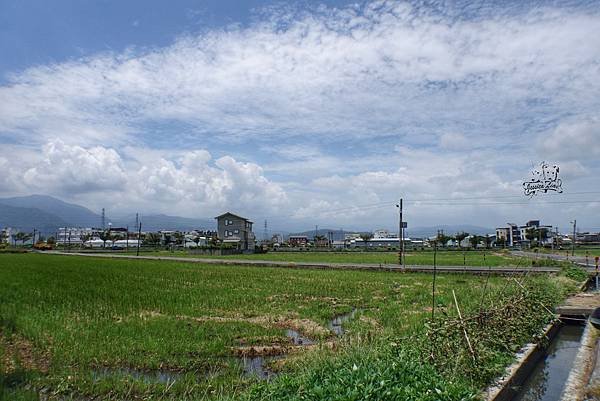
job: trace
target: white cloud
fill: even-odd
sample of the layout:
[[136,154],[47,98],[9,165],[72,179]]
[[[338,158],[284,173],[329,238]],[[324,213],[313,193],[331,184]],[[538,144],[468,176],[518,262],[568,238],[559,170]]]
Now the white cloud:
[[[476,18],[453,14],[452,6],[436,5],[430,8],[392,1],[376,1],[334,10],[324,7],[302,12],[285,7],[268,11],[249,27],[233,26],[182,37],[170,46],[96,55],[89,58],[33,67],[13,74],[0,90],[0,158],[0,168],[8,172],[0,181],[2,193],[43,191],[68,197],[77,196],[97,205],[109,199],[125,208],[142,207],[182,214],[211,215],[216,208],[248,208],[253,214],[311,216],[356,224],[388,221],[386,215],[359,209],[337,215],[321,211],[360,204],[383,202],[405,196],[415,199],[519,194],[520,181],[528,176],[529,164],[550,159],[559,161],[572,188],[597,173],[599,149],[597,111],[600,107],[600,42],[589,38],[600,37],[600,12],[575,6],[479,10]],[[474,220],[493,219],[493,212],[467,210],[457,213],[440,206],[427,206],[421,217]]]
[[[15,159],[0,158],[0,166],[5,173],[2,177],[7,181],[1,191],[7,193],[25,188],[65,197],[81,197],[93,200],[94,207],[110,200],[110,204],[116,204],[131,208],[140,206],[152,211],[172,211],[177,208],[182,214],[197,215],[199,207],[204,214],[219,212],[226,208],[246,211],[250,210],[263,211],[267,208],[273,210],[287,203],[286,194],[282,188],[264,177],[262,168],[256,164],[239,162],[229,156],[222,157],[211,163],[211,154],[205,150],[185,151],[174,160],[155,156],[151,161],[142,151],[139,159],[124,160],[115,149],[96,146],[88,148],[68,145],[57,139],[45,145],[42,157],[17,164]],[[14,186],[15,182],[23,182],[23,187]]]
[[538,145],[543,153],[553,157],[557,157],[564,160],[568,159],[577,160],[597,159],[600,154],[600,121],[597,119],[585,119],[587,120],[570,121],[561,124],[550,133],[541,135],[538,139]]
[[440,147],[444,149],[453,150],[463,150],[468,149],[473,147],[474,144],[471,140],[470,142],[465,135],[458,133],[444,133],[440,136],[439,143]]
[[72,146],[64,144],[61,140],[55,140],[47,143],[43,148],[43,158],[41,162],[30,168],[23,175],[23,180],[26,185],[32,188],[52,188],[53,190],[79,192],[95,191],[109,189],[119,189],[126,183],[126,176],[120,156],[114,149],[109,149],[98,146],[86,149],[80,146]]
[[0,131],[14,133],[35,132],[42,142],[53,137],[79,136],[79,140],[117,142],[131,140],[130,134],[159,121],[185,121],[197,138],[217,132],[222,139],[326,134],[328,138],[367,137],[391,132],[420,134],[423,130],[456,129],[484,130],[509,134],[514,131],[515,120],[536,121],[541,114],[598,108],[597,92],[599,88],[598,44],[588,38],[600,36],[600,15],[575,9],[540,9],[522,14],[491,15],[475,20],[445,20],[430,10],[398,2],[372,2],[363,8],[355,7],[296,15],[278,14],[244,29],[237,27],[184,37],[169,47],[150,50],[144,53],[102,54],[92,58],[33,68],[14,75],[11,84],[0,88]]

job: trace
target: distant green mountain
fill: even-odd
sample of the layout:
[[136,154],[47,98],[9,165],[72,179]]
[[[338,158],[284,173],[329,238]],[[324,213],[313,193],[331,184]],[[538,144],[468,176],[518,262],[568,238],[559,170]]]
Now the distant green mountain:
[[0,204],[16,207],[27,208],[35,208],[55,216],[72,226],[87,227],[98,227],[102,224],[100,215],[95,213],[88,209],[82,206],[65,202],[59,199],[50,196],[42,195],[25,196],[8,198],[0,198]]
[[0,203],[0,228],[9,227],[17,229],[21,231],[29,232],[35,229],[45,234],[51,234],[57,231],[58,227],[64,227],[68,225],[66,221],[55,215],[37,208],[23,207],[15,207]]
[[[43,195],[26,196],[6,198],[0,198],[0,226],[8,226],[25,230],[31,230],[42,227],[49,232],[53,232],[60,227],[101,227],[101,216],[82,206],[76,204],[68,203],[54,197]],[[160,214],[145,215],[140,213],[143,231],[174,230],[183,230],[187,231],[196,229],[209,230],[214,230],[217,222],[213,219],[190,218]],[[128,227],[133,231],[135,226],[135,214],[120,219],[106,218],[106,223],[111,222],[113,227]]]
[[[156,214],[152,215],[140,215],[140,220],[142,224],[142,230],[147,231],[170,230],[181,230],[185,231],[198,230],[214,230],[216,227],[216,220],[199,218],[190,218],[160,214]],[[118,219],[113,222],[113,226],[118,226],[123,227],[128,226],[131,230],[135,225],[135,214],[122,219]]]

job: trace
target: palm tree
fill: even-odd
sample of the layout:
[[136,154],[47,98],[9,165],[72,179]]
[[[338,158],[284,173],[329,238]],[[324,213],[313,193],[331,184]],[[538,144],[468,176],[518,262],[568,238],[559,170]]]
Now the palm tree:
[[486,234],[484,238],[485,243],[486,247],[486,249],[489,249],[492,241],[491,240],[490,236],[488,235],[490,234]]
[[469,240],[473,249],[476,249],[481,239],[480,236],[476,235],[472,235]]
[[185,246],[185,235],[179,231],[174,233],[175,241],[175,245],[181,245]]
[[369,232],[370,233],[364,233],[360,234],[360,237],[364,242],[365,249],[367,249],[367,243],[372,237],[373,239],[373,234]]
[[535,227],[531,227],[531,228],[526,229],[525,235],[526,239],[530,241],[530,243],[529,247],[531,248],[533,242],[537,239],[538,235],[537,234],[537,230]]
[[83,234],[85,235],[81,235],[80,240],[81,238],[81,246],[83,249],[85,242],[89,241],[92,237],[90,234]]
[[109,232],[107,231],[103,231],[99,234],[99,238],[103,241],[103,248],[107,247],[106,246],[106,241],[110,240],[111,238],[111,236]]
[[445,247],[446,247],[448,242],[448,241],[452,238],[440,232],[437,236],[435,240],[440,246]]
[[19,241],[22,243],[24,242],[24,239],[26,234],[22,232],[19,231],[13,236],[15,244],[16,247],[16,242]]
[[160,244],[161,238],[161,236],[157,233],[152,233],[153,232],[146,234],[146,235],[144,239],[144,243],[146,243],[155,247],[159,244]]
[[469,236],[469,233],[463,231],[456,234],[455,237],[458,243],[460,249],[461,247],[462,249],[462,241]]

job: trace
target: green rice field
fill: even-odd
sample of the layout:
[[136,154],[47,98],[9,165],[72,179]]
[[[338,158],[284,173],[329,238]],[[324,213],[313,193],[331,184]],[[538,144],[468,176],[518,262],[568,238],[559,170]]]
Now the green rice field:
[[[271,268],[187,264],[168,261],[124,260],[37,254],[0,254],[0,399],[13,400],[321,400],[380,400],[443,400],[476,399],[480,390],[509,363],[518,347],[532,338],[551,317],[537,304],[553,305],[576,288],[576,282],[566,277],[527,277],[517,286],[513,278],[439,274],[436,280],[436,320],[429,323],[432,313],[432,275],[359,271],[298,270]],[[506,330],[506,344],[481,356],[476,370],[445,368],[443,354],[429,362],[426,335],[429,325],[456,317],[453,290],[465,316],[485,308],[502,310],[503,299],[531,300],[526,309],[514,308],[514,319],[521,319],[517,330]],[[340,327],[332,318],[345,315]],[[505,337],[496,332],[498,344]],[[294,257],[320,256],[306,253]],[[500,325],[512,321],[504,316]],[[363,257],[385,257],[374,253]],[[447,345],[462,347],[461,341]],[[265,256],[280,257],[276,252]],[[487,346],[482,335],[481,347]],[[528,287],[523,294],[520,285]]]
[[[398,252],[370,251],[366,252],[362,251],[331,252],[323,251],[283,251],[258,254],[242,254],[222,256],[197,254],[186,251],[145,251],[140,254],[151,256],[167,256],[209,258],[277,261],[296,262],[339,263],[392,264],[398,264]],[[524,266],[532,264],[529,259],[515,257],[506,252],[498,251],[438,251],[436,257],[438,265],[461,266]],[[410,265],[433,265],[434,251],[408,251],[405,256],[405,264]]]

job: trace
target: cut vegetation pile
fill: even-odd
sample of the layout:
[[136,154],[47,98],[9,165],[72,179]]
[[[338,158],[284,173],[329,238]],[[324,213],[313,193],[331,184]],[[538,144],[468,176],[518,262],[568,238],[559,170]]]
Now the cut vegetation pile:
[[[472,399],[508,364],[517,348],[534,338],[551,318],[547,310],[576,288],[575,281],[565,277],[541,277],[513,278],[452,275],[439,275],[436,284],[435,317],[432,321],[431,275],[357,271],[297,270],[233,266],[197,265],[171,262],[97,259],[30,254],[0,256],[0,393],[7,399],[70,399],[134,400],[139,399],[193,400],[213,399],[282,400],[445,400]],[[332,318],[348,313],[341,336],[333,330]],[[270,380],[262,380],[254,373],[256,366],[270,370]],[[461,312],[463,320],[458,319],[456,304]]]

